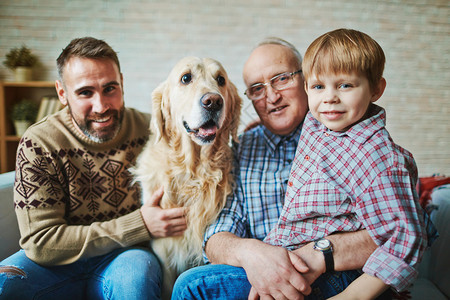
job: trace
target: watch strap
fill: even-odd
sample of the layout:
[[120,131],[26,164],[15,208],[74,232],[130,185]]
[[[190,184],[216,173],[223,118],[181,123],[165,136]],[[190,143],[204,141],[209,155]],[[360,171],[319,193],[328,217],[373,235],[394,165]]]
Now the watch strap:
[[331,248],[330,249],[322,251],[323,255],[324,255],[326,268],[326,272],[334,272],[334,263],[333,252]]

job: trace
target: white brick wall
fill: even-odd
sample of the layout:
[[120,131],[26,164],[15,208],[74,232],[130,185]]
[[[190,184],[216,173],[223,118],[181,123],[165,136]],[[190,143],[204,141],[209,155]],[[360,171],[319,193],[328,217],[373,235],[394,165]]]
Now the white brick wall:
[[[388,127],[395,141],[412,152],[417,160],[421,177],[435,173],[450,175],[450,124],[448,115],[450,111],[450,2],[446,0],[380,0],[376,1],[340,0],[231,0],[227,1],[209,0],[177,0],[173,1],[149,0],[134,1],[116,0],[83,1],[78,0],[1,0],[0,5],[0,56],[2,60],[8,49],[26,43],[39,57],[43,65],[35,72],[35,78],[41,80],[52,80],[56,79],[55,60],[61,50],[73,37],[92,36],[106,40],[119,54],[125,79],[125,97],[127,105],[150,112],[150,93],[164,79],[175,62],[185,55],[209,56],[222,62],[241,93],[244,89],[241,74],[243,65],[252,48],[258,41],[267,36],[279,36],[295,44],[302,54],[315,38],[326,31],[342,27],[353,28],[366,32],[378,41],[385,51],[387,58],[385,74],[388,84],[385,94],[378,103],[386,108],[388,115]],[[248,100],[244,99],[246,103],[242,121],[246,122],[255,115]],[[12,79],[12,73],[1,64],[0,69],[0,80]]]

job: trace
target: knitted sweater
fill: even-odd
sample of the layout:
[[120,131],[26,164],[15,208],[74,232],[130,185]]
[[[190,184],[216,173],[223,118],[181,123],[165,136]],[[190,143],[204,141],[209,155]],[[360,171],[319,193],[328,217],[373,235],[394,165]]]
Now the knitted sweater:
[[46,118],[30,127],[20,141],[17,153],[14,204],[21,235],[20,244],[29,258],[42,265],[60,265],[72,263],[80,259],[106,254],[114,249],[129,246],[150,240],[150,235],[140,214],[140,187],[133,183],[128,168],[133,165],[149,136],[149,122],[150,116],[132,109],[125,109],[122,127],[114,139],[104,143],[97,143],[84,136],[73,124],[67,107],[59,112]]

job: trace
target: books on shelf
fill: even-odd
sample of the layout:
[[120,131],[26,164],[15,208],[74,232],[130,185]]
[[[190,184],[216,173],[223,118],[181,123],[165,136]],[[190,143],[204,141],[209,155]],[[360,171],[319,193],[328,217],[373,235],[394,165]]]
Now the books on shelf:
[[57,97],[51,96],[44,96],[41,101],[36,119],[36,122],[41,120],[46,116],[55,113],[61,109],[62,105]]

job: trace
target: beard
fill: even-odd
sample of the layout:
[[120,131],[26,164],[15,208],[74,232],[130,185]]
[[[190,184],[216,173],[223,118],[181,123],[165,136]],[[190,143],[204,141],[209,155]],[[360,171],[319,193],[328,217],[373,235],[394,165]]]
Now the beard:
[[[70,106],[68,105],[71,116],[74,121],[81,131],[91,140],[98,143],[101,143],[109,141],[116,137],[119,132],[121,128],[125,109],[123,105],[119,110],[112,110],[110,109],[105,112],[101,114],[93,114],[81,117],[74,115]],[[112,117],[112,122],[109,126],[103,127],[100,129],[94,129],[93,123],[99,120],[107,119]]]

